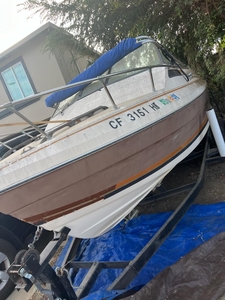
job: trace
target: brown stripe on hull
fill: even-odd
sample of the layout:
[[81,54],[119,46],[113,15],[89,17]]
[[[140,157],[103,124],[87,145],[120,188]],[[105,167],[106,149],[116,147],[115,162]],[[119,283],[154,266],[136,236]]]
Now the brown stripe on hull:
[[115,190],[115,186],[112,187],[102,191],[99,193],[83,199],[79,200],[74,203],[46,212],[43,214],[35,215],[35,216],[24,219],[24,221],[35,224],[38,224],[45,223],[47,219],[48,221],[52,220],[61,216],[72,212],[75,210],[77,210],[94,203],[104,198],[105,195],[114,190]]
[[206,125],[207,121],[207,117],[205,120],[205,121],[199,129],[199,130],[196,131],[194,135],[190,138],[178,148],[167,156],[162,159],[139,173],[121,182],[120,182],[116,185],[116,189],[118,189],[133,182],[139,178],[140,178],[152,171],[157,169],[164,164],[169,161],[181,152],[182,152],[181,149],[183,150],[184,149],[199,135],[202,130]]
[[10,214],[18,218],[38,222],[45,221],[59,216],[74,210],[77,205],[85,206],[87,201],[91,203],[103,198],[106,193],[113,190],[115,185],[118,187],[128,179],[136,175],[152,166],[175,151],[182,151],[186,143],[201,127],[205,122],[206,103],[204,94],[184,108],[134,135],[128,137],[95,153],[48,173],[22,185],[12,189],[0,195],[0,206],[4,208],[3,213]]
[[[53,210],[49,211],[46,213],[38,215],[33,216],[35,217],[26,218],[24,221],[29,222],[35,224],[42,224],[46,222],[47,220],[50,221],[54,219],[70,213],[76,210],[80,209],[96,202],[103,199],[104,199],[105,194],[107,197],[107,194],[120,188],[127,185],[133,181],[145,175],[151,171],[158,168],[161,165],[170,159],[177,154],[178,154],[180,149],[177,149],[177,151],[175,151],[162,161],[158,162],[154,165],[144,171],[137,174],[131,178],[119,183],[115,186],[112,187],[107,190],[101,192],[97,195],[93,195],[93,197],[89,197],[75,202],[69,205],[67,205],[58,209]],[[206,125],[207,119],[206,122],[203,124],[202,129]],[[184,144],[186,145],[183,146],[188,145],[189,140]],[[196,136],[199,134],[201,130],[195,135]]]

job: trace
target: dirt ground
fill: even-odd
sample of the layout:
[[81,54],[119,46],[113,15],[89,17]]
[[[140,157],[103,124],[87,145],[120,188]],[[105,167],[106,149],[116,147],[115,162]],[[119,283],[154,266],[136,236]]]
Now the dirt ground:
[[[203,204],[216,203],[225,201],[225,158],[218,162],[212,162],[208,160],[205,167],[204,184],[198,195],[193,203]],[[173,169],[162,182],[162,186],[157,190],[164,190],[173,189],[177,187],[196,182],[200,172],[201,162],[201,157],[193,160],[182,163]],[[154,213],[175,210],[188,193],[189,192],[185,192],[180,194],[171,196],[164,199],[151,202],[145,205],[141,204],[138,208],[140,213]]]

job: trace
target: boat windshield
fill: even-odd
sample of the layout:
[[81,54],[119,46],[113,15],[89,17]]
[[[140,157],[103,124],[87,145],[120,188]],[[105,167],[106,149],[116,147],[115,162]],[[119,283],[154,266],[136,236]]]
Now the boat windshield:
[[[131,76],[142,71],[140,69],[136,70],[134,69],[145,67],[153,67],[159,65],[165,64],[165,63],[169,64],[169,61],[165,62],[165,60],[162,56],[156,44],[152,42],[142,43],[142,46],[131,52],[116,63],[108,70],[102,75],[102,76],[125,71],[125,73],[116,75],[106,79],[105,82],[106,85],[109,85],[115,82]],[[74,96],[71,98],[65,100],[58,104],[57,108],[54,115],[55,115],[62,111],[66,107],[88,95],[102,88],[102,84],[98,81],[97,81],[91,83]]]
[[130,53],[111,67],[110,73],[116,73],[116,72],[128,70],[142,67],[151,66],[155,66],[163,63],[159,53],[158,49],[154,43],[150,42],[146,43],[144,43],[141,47]]

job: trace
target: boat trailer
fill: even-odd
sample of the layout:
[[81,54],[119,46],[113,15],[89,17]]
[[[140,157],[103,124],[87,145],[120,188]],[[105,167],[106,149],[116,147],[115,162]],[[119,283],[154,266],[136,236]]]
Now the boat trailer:
[[[27,293],[33,285],[50,300],[57,299],[57,300],[64,299],[70,300],[81,299],[88,295],[98,276],[102,270],[106,268],[117,269],[122,269],[121,273],[110,285],[107,290],[117,292],[120,298],[127,296],[126,288],[150,259],[169,235],[190,207],[204,184],[205,166],[210,163],[221,162],[225,161],[224,157],[219,156],[217,148],[212,148],[209,146],[212,141],[211,133],[209,130],[205,142],[204,150],[188,157],[189,160],[201,155],[202,159],[199,176],[195,183],[184,185],[171,190],[165,190],[156,194],[152,193],[144,199],[142,203],[158,201],[161,199],[188,191],[187,195],[172,214],[154,236],[149,241],[133,260],[112,262],[107,261],[91,262],[86,262],[72,261],[78,249],[81,240],[74,238],[65,256],[61,267],[54,270],[50,265],[50,261],[68,237],[70,230],[65,227],[61,230],[56,238],[52,240],[40,254],[34,249],[22,250],[16,255],[15,260],[8,270],[8,274],[16,285],[16,289],[24,289]],[[89,269],[80,286],[75,288],[73,286],[71,280],[81,268]],[[135,293],[130,290],[130,294]]]

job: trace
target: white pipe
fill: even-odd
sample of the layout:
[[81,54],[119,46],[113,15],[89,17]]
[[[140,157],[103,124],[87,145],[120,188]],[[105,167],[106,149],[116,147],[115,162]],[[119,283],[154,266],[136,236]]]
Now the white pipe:
[[216,142],[219,153],[221,157],[225,157],[225,144],[223,136],[220,129],[219,125],[214,109],[209,109],[211,110],[207,111],[207,114],[211,128],[214,138]]

